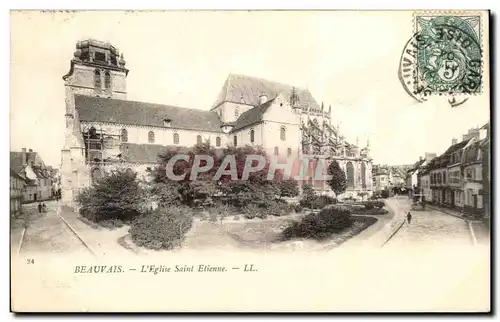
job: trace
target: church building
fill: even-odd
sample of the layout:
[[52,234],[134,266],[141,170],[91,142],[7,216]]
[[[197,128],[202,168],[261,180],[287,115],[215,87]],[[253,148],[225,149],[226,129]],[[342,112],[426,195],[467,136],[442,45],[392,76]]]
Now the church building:
[[[129,72],[122,54],[110,44],[94,40],[86,40],[77,42],[69,72],[64,76],[66,112],[65,144],[62,151],[61,181],[62,199],[70,204],[81,189],[90,185],[110,171],[117,168],[133,169],[141,177],[158,164],[158,155],[173,147],[190,147],[198,143],[207,142],[216,147],[255,145],[263,147],[268,154],[286,158],[310,154],[327,161],[336,159],[346,174],[348,187],[345,195],[353,195],[361,191],[372,192],[372,161],[369,155],[369,147],[360,148],[347,142],[331,122],[332,110],[317,103],[308,90],[254,77],[230,74],[212,106],[203,110],[127,100],[126,80]],[[311,182],[313,187],[323,193],[332,193],[324,182]]]

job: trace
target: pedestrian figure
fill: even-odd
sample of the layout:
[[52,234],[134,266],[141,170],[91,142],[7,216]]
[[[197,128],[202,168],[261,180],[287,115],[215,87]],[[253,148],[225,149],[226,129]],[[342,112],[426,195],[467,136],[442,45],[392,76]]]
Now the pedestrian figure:
[[407,221],[410,225],[411,223],[412,216],[410,212],[408,212],[406,218],[407,216]]
[[44,203],[42,204],[43,212],[46,212],[46,205]]
[[40,202],[38,205],[39,214],[40,213],[42,212],[42,206]]

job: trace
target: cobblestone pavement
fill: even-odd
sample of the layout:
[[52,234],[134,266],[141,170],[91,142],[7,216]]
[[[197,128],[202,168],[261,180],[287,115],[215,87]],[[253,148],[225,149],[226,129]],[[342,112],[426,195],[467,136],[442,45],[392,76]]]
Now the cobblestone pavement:
[[[36,211],[26,230],[21,250],[22,256],[52,253],[78,255],[88,256],[90,254],[81,242],[59,217],[57,213],[57,203],[54,201],[50,202],[45,202],[48,212],[40,214]],[[35,207],[38,205],[28,205],[27,210],[31,207]]]
[[[416,246],[420,247],[449,246],[472,246],[471,236],[469,230],[467,222],[465,220],[433,210],[428,210],[424,211],[411,211],[412,217],[411,224],[405,223],[402,227],[386,245],[387,248],[394,247]],[[409,207],[409,201],[397,200],[400,211],[408,212]]]

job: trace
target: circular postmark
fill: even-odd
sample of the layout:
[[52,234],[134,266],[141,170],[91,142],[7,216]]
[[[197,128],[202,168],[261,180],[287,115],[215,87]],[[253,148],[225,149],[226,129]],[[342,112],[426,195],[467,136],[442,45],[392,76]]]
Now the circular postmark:
[[482,84],[482,63],[481,48],[479,38],[467,21],[459,17],[449,16],[441,16],[428,19],[422,19],[418,21],[419,29],[407,43],[401,56],[399,70],[399,78],[404,88],[408,94],[420,102],[425,101],[429,95],[437,94],[441,95],[472,94],[480,92]]

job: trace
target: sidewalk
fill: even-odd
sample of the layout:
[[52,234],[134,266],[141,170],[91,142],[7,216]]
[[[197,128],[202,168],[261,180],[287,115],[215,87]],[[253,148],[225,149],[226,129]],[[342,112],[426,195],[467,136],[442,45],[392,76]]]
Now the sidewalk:
[[433,209],[431,210],[437,211],[459,218],[463,220],[468,224],[471,231],[471,235],[473,234],[476,239],[478,244],[486,245],[490,243],[490,230],[484,222],[480,220],[474,220],[469,218],[464,214],[460,212],[454,210],[436,206],[432,206],[426,205],[426,208]]
[[432,210],[441,212],[458,218],[462,219],[466,220],[465,219],[462,213],[455,210],[450,209],[442,207],[426,204],[425,207]]
[[79,213],[60,210],[59,214],[76,232],[96,255],[100,257],[112,255],[112,256],[121,255],[129,256],[134,254],[133,252],[124,248],[118,243],[118,239],[128,234],[128,226],[120,227],[122,228],[112,230],[104,228],[94,228],[90,226],[78,219]]

